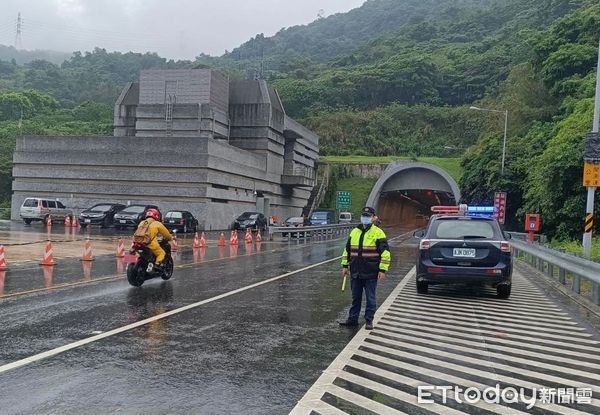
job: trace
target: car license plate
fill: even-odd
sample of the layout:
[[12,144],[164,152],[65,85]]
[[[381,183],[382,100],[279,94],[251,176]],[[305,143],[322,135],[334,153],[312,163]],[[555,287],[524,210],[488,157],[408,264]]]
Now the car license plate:
[[126,220],[121,220],[119,221],[121,224],[125,224],[126,222]]
[[459,257],[474,258],[476,255],[476,251],[475,249],[463,248],[454,248],[453,251],[453,256],[455,257]]
[[89,219],[85,219],[85,221],[83,222],[87,223],[91,223],[91,220]]

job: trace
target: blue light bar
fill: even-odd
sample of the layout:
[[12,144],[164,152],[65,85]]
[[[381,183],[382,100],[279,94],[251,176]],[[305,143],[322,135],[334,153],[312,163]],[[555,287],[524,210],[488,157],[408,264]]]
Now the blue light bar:
[[466,216],[477,217],[496,218],[496,210],[494,206],[469,206],[466,213]]

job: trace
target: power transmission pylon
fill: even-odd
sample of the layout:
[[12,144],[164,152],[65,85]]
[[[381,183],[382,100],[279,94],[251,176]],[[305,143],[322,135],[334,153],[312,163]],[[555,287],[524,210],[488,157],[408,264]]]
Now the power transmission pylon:
[[18,49],[22,48],[22,23],[21,14],[19,11],[17,21],[16,28],[15,45],[14,45],[16,49]]

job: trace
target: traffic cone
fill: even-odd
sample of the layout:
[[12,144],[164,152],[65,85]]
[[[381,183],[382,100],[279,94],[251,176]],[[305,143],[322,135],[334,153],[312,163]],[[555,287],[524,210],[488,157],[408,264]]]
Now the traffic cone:
[[53,255],[52,244],[50,240],[48,240],[46,245],[44,257],[40,264],[41,265],[47,266],[51,266],[55,265],[54,258],[53,260]]
[[171,246],[172,251],[176,251],[178,250],[178,246],[177,239],[175,236],[172,241]]
[[197,231],[194,236],[193,248],[195,249],[202,248],[198,235]]
[[207,246],[206,238],[205,233],[206,232],[202,232],[200,240],[200,248],[206,248]]
[[251,244],[253,243],[253,239],[252,234],[250,229],[247,229],[247,231],[245,237],[245,242],[249,244]]
[[76,216],[73,219],[72,223],[72,227],[79,229],[80,228],[80,224]]
[[256,241],[258,243],[262,242],[262,237],[260,231],[261,230],[257,230]]
[[125,251],[124,242],[122,238],[119,238],[118,241],[116,257],[119,258],[124,258],[125,256]]
[[238,245],[238,238],[237,231],[232,231],[230,241],[230,245]]
[[82,261],[93,261],[92,248],[92,247],[91,243],[89,239],[86,239],[84,246],[84,250],[83,254]]
[[219,241],[218,246],[223,247],[225,246],[225,237],[223,231],[220,235],[220,237]]
[[65,228],[68,228],[72,226],[71,220],[69,215],[68,214],[65,218],[64,224]]
[[52,219],[51,215],[48,215],[46,222],[47,227],[51,227],[52,225]]
[[0,245],[0,271],[5,271],[9,268],[7,268],[7,263],[5,259],[5,250],[3,245]]

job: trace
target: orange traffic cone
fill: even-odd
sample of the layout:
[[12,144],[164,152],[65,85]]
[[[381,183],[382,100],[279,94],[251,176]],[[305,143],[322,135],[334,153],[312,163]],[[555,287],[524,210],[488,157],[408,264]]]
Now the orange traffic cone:
[[124,258],[125,256],[125,251],[124,242],[122,238],[119,238],[118,241],[116,257],[119,258]]
[[70,227],[72,226],[71,219],[69,215],[68,214],[65,218],[64,226],[66,227]]
[[257,243],[262,242],[262,237],[259,229],[257,232],[256,239],[256,241]]
[[91,243],[89,239],[86,239],[84,246],[84,250],[83,254],[82,261],[93,261],[92,248]]
[[193,248],[196,249],[201,248],[201,244],[198,235],[197,231],[194,236]]
[[46,222],[46,225],[49,227],[53,226],[52,225],[52,219],[51,215],[48,215]]
[[220,237],[219,241],[218,246],[223,247],[225,246],[225,237],[223,231],[220,235]]
[[206,238],[205,233],[206,232],[202,232],[200,240],[200,248],[206,248],[207,246]]
[[238,238],[237,231],[232,231],[230,241],[230,245],[238,245]]
[[5,259],[5,253],[4,246],[2,245],[0,245],[0,271],[6,271],[7,269],[7,263]]
[[251,244],[252,244],[253,240],[252,234],[250,229],[247,229],[247,231],[245,237],[245,242]]
[[74,217],[72,223],[72,227],[79,228],[80,228],[80,224],[77,218],[78,217]]
[[46,245],[44,257],[40,264],[41,265],[47,266],[51,266],[55,265],[54,258],[53,260],[53,255],[52,244],[50,240],[49,239]]
[[177,239],[175,236],[172,241],[171,246],[172,251],[176,251],[178,250],[178,246]]

